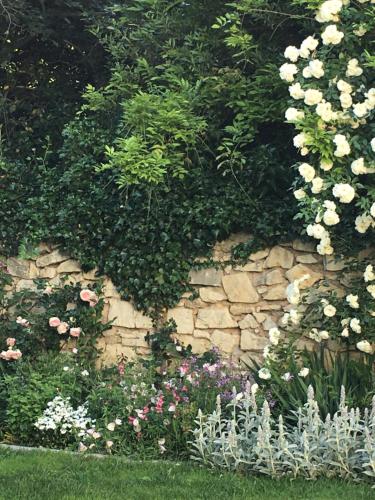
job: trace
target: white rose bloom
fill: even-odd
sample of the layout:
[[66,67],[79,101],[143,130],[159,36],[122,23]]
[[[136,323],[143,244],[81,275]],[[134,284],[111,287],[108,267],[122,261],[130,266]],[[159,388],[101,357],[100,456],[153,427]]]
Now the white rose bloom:
[[333,166],[333,162],[325,160],[322,160],[320,164],[320,168],[325,171],[327,171],[331,170]]
[[367,291],[371,294],[372,298],[374,298],[375,300],[375,285],[368,285],[366,288]]
[[367,266],[364,273],[364,281],[367,282],[375,280],[375,275],[373,265],[369,264],[371,265],[367,265]]
[[357,295],[350,294],[346,296],[346,302],[348,303],[350,307],[354,309],[358,309],[359,308],[358,295]]
[[333,201],[327,200],[325,200],[323,204],[324,207],[328,210],[335,211],[336,209],[336,205]]
[[289,313],[290,319],[293,325],[297,325],[300,323],[301,317],[301,313],[298,312],[297,309],[291,309]]
[[313,76],[311,70],[309,66],[305,66],[307,67],[303,68],[302,74],[303,78],[308,79],[312,77]]
[[333,24],[326,27],[321,36],[324,45],[331,45],[329,44],[335,45],[340,44],[344,36],[344,33],[339,31],[337,28],[337,26]]
[[335,211],[331,210],[327,209],[329,210],[326,210],[323,216],[323,221],[326,225],[331,226],[338,224],[340,221],[340,219],[338,215]]
[[312,166],[307,163],[304,163],[300,165],[298,170],[299,170],[300,175],[304,178],[305,182],[310,182],[314,179],[315,175],[315,170]]
[[323,310],[324,315],[328,317],[334,317],[336,314],[336,308],[332,305],[329,304],[325,306]]
[[355,228],[359,233],[364,234],[374,222],[371,216],[364,214],[357,216],[355,220]]
[[324,76],[325,72],[324,73],[323,62],[317,59],[316,59],[309,62],[309,68],[312,76],[318,79],[319,79]]
[[307,49],[307,51],[315,51],[319,44],[319,40],[313,37],[314,36],[309,36],[302,42],[301,46],[300,51],[301,49],[304,53]]
[[319,177],[315,177],[312,181],[312,185],[311,190],[313,194],[317,194],[321,192],[323,188],[324,182],[323,184],[323,179]]
[[305,104],[309,105],[310,106],[315,105],[322,101],[323,97],[323,95],[321,91],[314,89],[307,89],[305,92],[305,96],[304,100]]
[[365,340],[358,342],[356,345],[357,349],[365,353],[369,354],[373,354],[374,350],[372,346],[367,340]]
[[287,382],[290,382],[288,381],[292,380],[293,377],[290,372],[286,372],[281,378]]
[[372,108],[375,106],[375,88],[371,88],[365,95],[367,98],[368,105]]
[[269,338],[272,345],[278,345],[280,338],[281,334],[278,328],[274,327],[269,330]]
[[358,60],[354,58],[354,59],[349,60],[347,67],[346,74],[347,77],[353,77],[362,75],[363,71],[363,70],[359,65],[359,64]]
[[308,225],[306,230],[308,235],[316,239],[322,239],[325,234],[326,236],[327,232],[323,225],[317,224],[311,224],[309,225]]
[[290,63],[286,63],[281,66],[279,70],[280,78],[288,82],[293,82],[294,80],[294,75],[298,73],[298,69],[296,65]]
[[289,322],[290,318],[290,314],[288,313],[284,313],[284,314],[280,320],[280,324],[283,326],[287,326]]
[[355,191],[353,187],[348,184],[340,183],[339,184],[335,184],[334,188],[333,186],[332,192],[335,198],[338,198],[341,203],[349,204],[354,198],[355,194]]
[[259,370],[258,373],[259,378],[262,379],[267,380],[271,378],[271,374],[269,370],[267,368],[263,368]]
[[350,154],[351,150],[350,145],[347,140],[344,134],[336,134],[333,140],[336,146],[336,149],[334,153],[336,157],[342,157],[347,155]]
[[330,243],[330,240],[326,239],[322,240],[321,240],[320,244],[317,245],[317,252],[320,253],[318,254],[323,256],[326,255],[332,255],[334,250]]
[[359,319],[355,318],[353,318],[352,320],[351,318],[349,325],[350,323],[350,328],[356,333],[360,334],[362,330],[361,327]]
[[328,331],[319,331],[319,336],[321,340],[328,340],[330,336]]
[[316,20],[321,23],[323,23],[336,20],[338,15],[342,8],[343,4],[342,0],[327,0],[320,6],[318,11],[316,15]]
[[285,49],[284,56],[285,58],[290,60],[292,62],[297,62],[297,61],[299,57],[299,50],[297,47],[293,46],[289,46]]
[[300,83],[296,83],[292,85],[288,88],[290,96],[294,99],[297,100],[303,99],[305,94],[304,90],[302,88]]
[[367,103],[365,102],[361,103],[358,103],[353,106],[353,111],[355,115],[359,118],[363,118],[368,112],[368,110]]
[[310,370],[308,369],[310,368],[304,367],[299,371],[298,375],[301,377],[306,378],[304,377],[308,376]]
[[361,157],[351,163],[351,168],[352,172],[356,175],[359,175],[368,173],[368,169],[365,167],[364,163],[364,159],[365,158]]
[[335,115],[335,114],[332,109],[332,104],[323,100],[323,101],[319,103],[316,107],[316,113],[321,117],[323,121],[328,122],[334,119]]
[[337,82],[337,87],[340,92],[347,94],[351,94],[353,91],[353,90],[352,86],[348,83],[341,79]]
[[340,96],[340,100],[341,106],[343,109],[347,109],[351,107],[353,102],[352,99],[351,95],[348,93],[341,93]]
[[299,189],[293,192],[294,197],[298,200],[300,200],[306,197],[306,194],[304,190],[303,189]]
[[300,151],[301,156],[305,156],[308,155],[309,151],[310,150],[306,147],[302,147]]
[[320,342],[321,341],[318,330],[315,328],[313,328],[309,333],[309,338],[318,342]]
[[291,107],[286,110],[285,115],[286,120],[290,122],[295,122],[304,119],[305,115],[305,113],[304,112],[293,107]]
[[370,209],[370,212],[371,216],[375,218],[375,203],[373,203]]
[[307,137],[304,133],[300,133],[295,136],[293,140],[293,143],[296,148],[303,148],[305,145],[308,138]]
[[375,138],[372,139],[370,144],[371,144],[372,151],[375,152]]
[[349,337],[349,331],[347,327],[346,327],[342,330],[341,335],[341,336],[346,338]]

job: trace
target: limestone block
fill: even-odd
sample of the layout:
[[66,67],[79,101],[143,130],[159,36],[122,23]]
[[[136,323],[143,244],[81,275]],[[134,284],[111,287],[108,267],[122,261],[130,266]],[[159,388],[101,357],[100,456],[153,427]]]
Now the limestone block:
[[194,322],[193,313],[192,309],[188,309],[179,307],[178,308],[174,308],[168,311],[167,315],[167,319],[174,319],[177,325],[177,333],[182,334],[192,334],[194,330]]
[[238,324],[242,331],[244,329],[250,329],[248,328],[254,329],[259,328],[259,325],[255,318],[251,314],[247,314]]
[[105,349],[101,357],[101,361],[103,365],[108,366],[118,363],[120,356],[123,355],[129,360],[133,360],[137,357],[135,349],[125,347],[120,344],[115,344],[113,345],[106,345]]
[[61,263],[57,268],[57,273],[65,274],[69,273],[80,272],[81,268],[79,262],[71,259],[70,259]]
[[179,335],[178,338],[181,343],[186,347],[190,344],[192,348],[192,352],[195,354],[200,354],[206,352],[210,349],[211,343],[210,345],[210,340],[203,338],[198,338],[194,336],[190,335]]
[[249,304],[241,303],[243,304],[235,304],[230,306],[230,312],[235,316],[239,316],[237,315],[252,313],[254,310],[254,306]]
[[113,298],[111,298],[109,302],[109,311],[108,318],[110,321],[113,320],[113,325],[125,327],[130,328],[135,328],[135,311],[133,305],[129,302],[124,301]]
[[30,261],[21,259],[13,258],[14,257],[7,259],[6,264],[9,274],[12,276],[26,279],[30,278],[29,273],[30,265]]
[[282,300],[286,299],[286,288],[284,284],[279,284],[281,285],[277,285],[270,287],[269,287],[267,292],[263,297],[264,300],[272,301],[277,300]]
[[34,262],[30,262],[29,277],[30,279],[34,279],[39,277],[39,270],[35,264]]
[[105,279],[104,284],[104,290],[103,290],[105,298],[106,297],[111,297],[115,298],[120,299],[120,295],[112,281],[109,279]]
[[257,289],[258,292],[263,295],[264,294],[268,291],[268,287],[266,286],[259,286]]
[[179,302],[178,306],[180,307],[184,307],[186,308],[195,310],[196,309],[205,307],[208,304],[199,298],[193,300],[185,299],[184,300]]
[[238,270],[246,272],[256,272],[258,273],[263,271],[264,267],[264,261],[262,260],[258,260],[260,261],[252,262],[251,262],[243,266],[238,266],[237,265],[236,270]]
[[297,250],[298,251],[311,252],[309,253],[316,251],[316,245],[311,241],[306,241],[296,240],[294,241],[293,242],[293,249]]
[[50,253],[42,256],[38,257],[36,261],[36,265],[39,267],[45,267],[65,261],[69,259],[69,256],[65,254],[61,253],[59,249],[56,249]]
[[151,318],[145,315],[141,312],[139,311],[135,311],[134,318],[135,316],[135,324],[136,328],[143,329],[151,329],[153,326]]
[[232,235],[227,239],[221,242],[216,246],[221,249],[223,252],[230,253],[232,248],[237,245],[241,243],[246,243],[249,239],[249,234],[245,233],[237,233]]
[[266,319],[267,318],[266,314],[257,312],[254,312],[253,315],[257,321],[259,323],[263,323]]
[[263,323],[263,328],[267,331],[268,331],[272,328],[278,327],[275,321],[273,320],[271,316],[267,316]]
[[269,255],[270,250],[269,249],[265,249],[256,252],[250,255],[250,260],[254,261],[258,261],[265,258]]
[[266,268],[281,267],[284,269],[290,269],[293,265],[294,260],[294,256],[292,251],[280,246],[274,246],[271,250],[269,255],[266,260],[265,265]]
[[88,280],[96,280],[98,277],[97,272],[98,274],[98,270],[99,269],[95,268],[87,272],[85,272],[83,273],[83,277]]
[[255,350],[259,351],[263,350],[265,346],[269,344],[268,339],[248,329],[249,330],[242,330],[241,335],[241,341],[240,346],[242,350]]
[[121,342],[123,346],[132,347],[143,347],[147,349],[148,345],[145,339],[145,332],[139,331],[136,332],[130,333],[129,334],[125,333],[121,333]]
[[201,330],[195,329],[193,335],[198,338],[210,339],[211,338],[211,334],[206,330]]
[[222,351],[227,353],[231,353],[234,349],[234,348],[238,346],[239,342],[239,335],[234,334],[229,332],[225,332],[220,330],[214,330],[213,335],[212,333],[211,339],[212,345],[216,346]]
[[243,365],[247,368],[254,367],[254,362],[258,365],[262,365],[262,362],[263,358],[259,353],[247,352],[240,357],[240,361],[242,365]]
[[324,266],[327,271],[340,271],[344,269],[345,265],[345,261],[342,259],[336,259],[333,257],[327,257],[325,260],[325,266]]
[[251,278],[252,282],[256,288],[257,287],[262,286],[266,284],[266,277],[263,273],[261,274],[255,274],[255,273],[251,275]]
[[299,284],[300,289],[305,289],[310,287],[323,278],[322,273],[318,273],[312,270],[308,267],[302,264],[297,264],[291,269],[286,272],[286,276],[289,281],[292,282],[300,278],[305,275],[311,276],[306,280]]
[[285,281],[284,273],[279,269],[274,269],[266,274],[265,280],[267,285],[272,285],[284,283]]
[[202,300],[202,301],[210,303],[214,303],[222,301],[227,300],[227,297],[223,289],[216,287],[203,287],[205,288],[200,288],[199,293]]
[[296,260],[297,262],[303,264],[314,264],[318,263],[318,259],[312,254],[304,254],[296,256]]
[[52,267],[44,267],[46,268],[41,268],[39,271],[39,277],[41,278],[50,279],[55,277],[56,275],[56,268]]
[[16,285],[16,290],[17,292],[23,290],[29,290],[36,291],[37,289],[37,287],[33,280],[23,279],[22,279],[18,281]]
[[239,273],[230,275],[227,276],[223,276],[223,286],[226,293],[230,302],[251,303],[256,303],[259,299],[259,295],[254,287],[248,274],[244,273]]
[[207,268],[209,269],[192,270],[189,275],[190,277],[190,283],[194,285],[219,286],[221,286],[221,280],[223,275],[223,271],[212,268]]
[[231,316],[227,307],[219,308],[221,307],[207,307],[207,308],[199,310],[196,322],[196,329],[221,328],[233,328],[237,327],[237,323]]
[[283,307],[279,304],[272,303],[272,301],[268,301],[270,302],[261,302],[263,303],[259,304],[258,309],[260,311],[264,311],[275,310],[275,311],[283,309],[281,308]]

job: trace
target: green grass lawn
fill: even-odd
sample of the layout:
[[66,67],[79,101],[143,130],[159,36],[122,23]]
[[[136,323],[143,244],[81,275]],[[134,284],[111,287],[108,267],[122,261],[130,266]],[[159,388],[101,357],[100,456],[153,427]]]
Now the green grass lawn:
[[331,480],[321,480],[316,482],[280,480],[276,481],[265,478],[248,478],[228,473],[214,473],[208,470],[187,464],[155,462],[131,463],[119,458],[98,459],[90,456],[78,456],[45,452],[16,452],[0,449],[0,499],[50,499],[106,499],[146,500],[213,499],[257,499],[261,500],[280,499],[290,500],[349,499],[375,499],[375,493],[368,485],[354,484]]

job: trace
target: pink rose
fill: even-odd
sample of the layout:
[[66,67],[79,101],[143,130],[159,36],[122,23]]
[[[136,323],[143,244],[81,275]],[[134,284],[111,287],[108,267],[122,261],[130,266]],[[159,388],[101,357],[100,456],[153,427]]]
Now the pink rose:
[[61,323],[60,319],[57,317],[51,317],[49,320],[49,326],[54,327],[58,327]]
[[78,338],[80,336],[81,332],[81,328],[77,327],[73,328],[70,328],[70,332],[69,332],[72,337],[74,337]]
[[68,323],[64,322],[61,322],[57,328],[57,332],[60,334],[64,334],[68,331],[69,327]]
[[6,343],[8,347],[13,347],[15,345],[16,341],[16,339],[14,338],[7,338]]
[[21,358],[22,356],[22,355],[21,351],[17,350],[13,350],[9,349],[8,351],[2,351],[0,354],[0,358],[8,361],[13,360],[17,360]]
[[92,293],[93,293],[92,291],[88,289],[85,289],[80,292],[80,296],[81,300],[87,302],[91,300]]

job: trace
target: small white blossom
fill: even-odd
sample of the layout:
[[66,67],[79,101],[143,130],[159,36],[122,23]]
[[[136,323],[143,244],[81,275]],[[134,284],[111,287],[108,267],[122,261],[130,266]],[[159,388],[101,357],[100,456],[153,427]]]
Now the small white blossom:
[[321,36],[324,45],[339,45],[344,37],[344,33],[338,30],[336,25],[332,24],[334,25],[328,25],[323,32]]
[[368,354],[373,354],[374,350],[373,346],[366,340],[365,340],[358,342],[356,345],[357,349]]
[[305,367],[304,367],[299,371],[298,375],[303,378],[307,377],[309,374],[309,370],[310,372],[309,368]]

